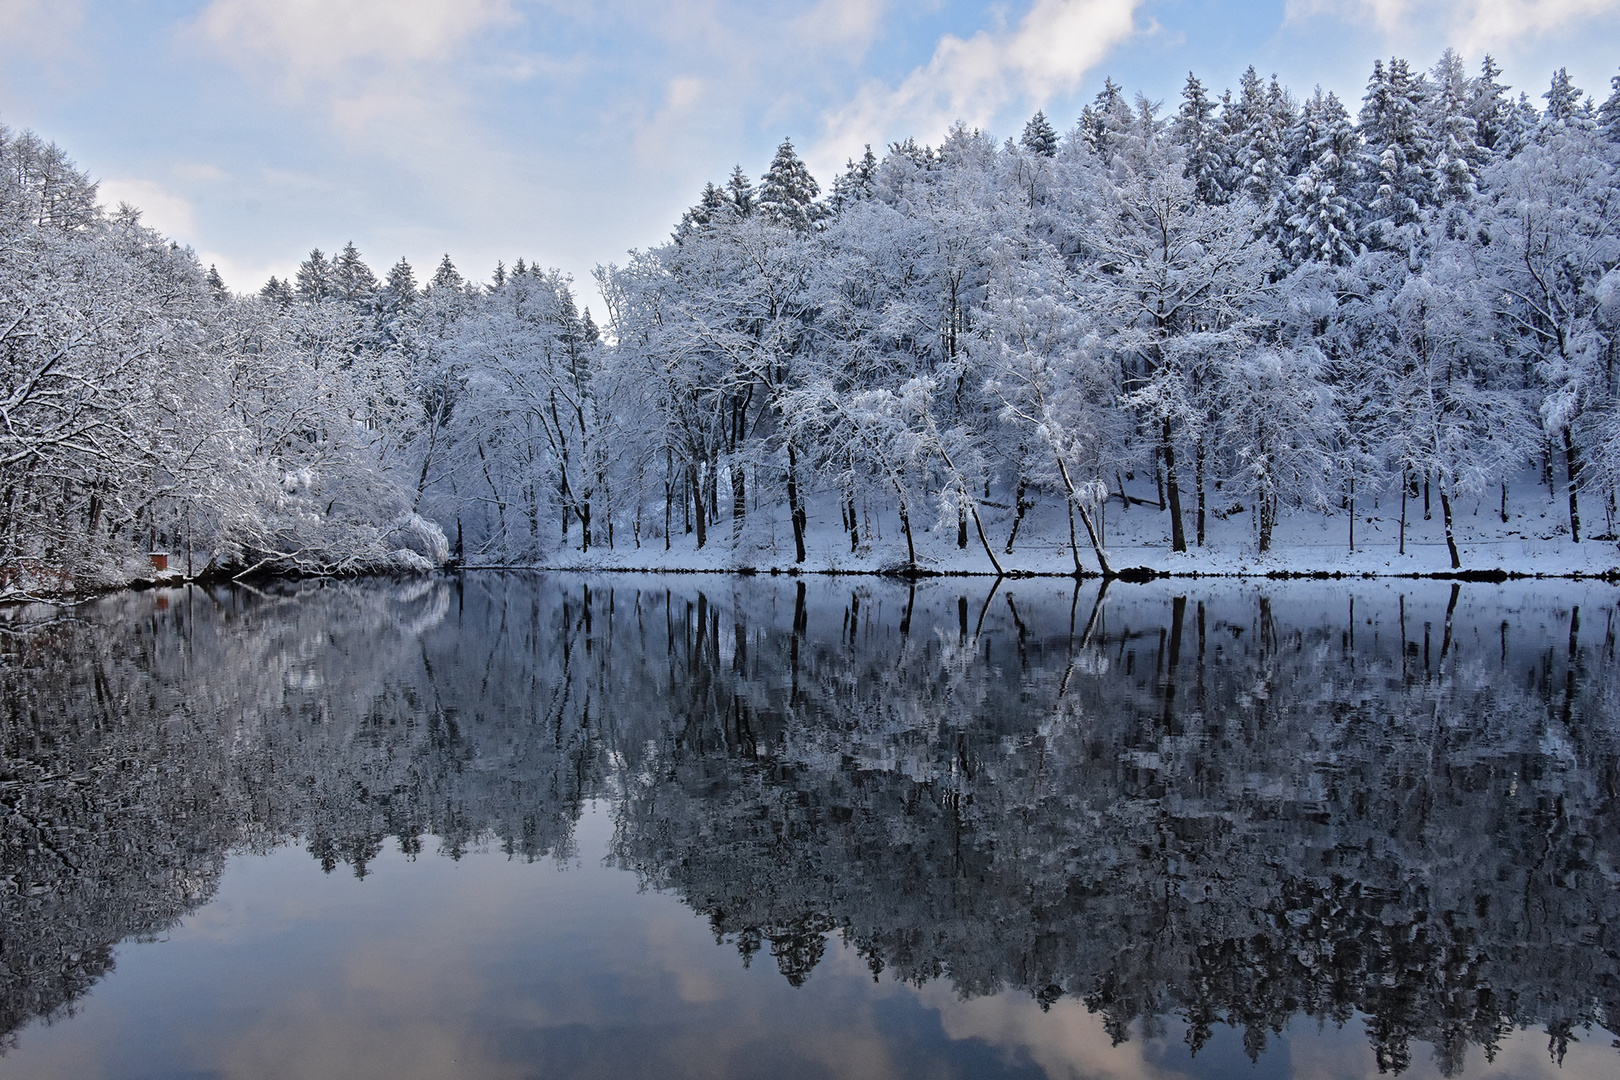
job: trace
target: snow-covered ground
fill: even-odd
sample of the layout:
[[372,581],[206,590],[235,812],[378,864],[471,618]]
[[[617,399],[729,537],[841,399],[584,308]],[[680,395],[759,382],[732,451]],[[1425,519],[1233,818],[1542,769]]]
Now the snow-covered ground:
[[[1259,554],[1252,507],[1231,514],[1232,498],[1209,492],[1205,547],[1195,547],[1195,503],[1189,492],[1182,497],[1189,552],[1172,552],[1169,515],[1159,510],[1152,478],[1138,476],[1126,489],[1149,504],[1124,506],[1117,495],[1109,499],[1102,518],[1105,547],[1113,569],[1148,568],[1160,573],[1244,575],[1333,573],[1386,576],[1452,572],[1437,491],[1425,516],[1423,495],[1408,498],[1405,551],[1400,552],[1400,493],[1386,493],[1357,507],[1354,550],[1350,549],[1348,512],[1282,511],[1269,553]],[[1454,501],[1455,526],[1463,570],[1566,576],[1620,574],[1620,550],[1601,502],[1582,499],[1582,541],[1571,542],[1567,492],[1561,481],[1552,492],[1528,472],[1508,487],[1508,521],[1502,522],[1500,488]],[[735,535],[728,505],[722,501],[720,519],[710,527],[707,545],[699,549],[677,511],[668,552],[661,536],[643,539],[639,548],[621,532],[614,547],[558,551],[543,564],[552,569],[635,569],[685,571],[787,571],[796,566],[792,530],[785,504],[751,506],[740,534]],[[835,497],[811,498],[803,572],[872,573],[904,567],[907,549],[896,512],[874,500],[862,509],[860,549],[853,552]],[[1063,504],[1052,496],[1029,493],[1036,503],[1026,514],[1011,555],[1004,552],[1013,521],[1011,492],[994,490],[980,510],[991,547],[1008,573],[1073,574],[1074,562]],[[995,573],[969,519],[967,547],[959,549],[957,522],[916,514],[912,521],[920,568],[928,573]],[[1082,570],[1095,574],[1099,566],[1078,522]]]

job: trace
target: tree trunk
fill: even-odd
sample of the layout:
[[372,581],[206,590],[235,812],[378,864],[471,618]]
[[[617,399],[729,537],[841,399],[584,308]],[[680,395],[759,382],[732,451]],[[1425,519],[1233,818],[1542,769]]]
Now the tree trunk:
[[1025,514],[1032,504],[1026,500],[1027,486],[1026,481],[1021,475],[1016,488],[1015,501],[1015,518],[1003,554],[1012,554],[1016,537]]
[[1276,505],[1273,497],[1263,492],[1258,501],[1257,513],[1258,517],[1259,544],[1258,549],[1261,554],[1267,553],[1270,549],[1276,510]]
[[1355,527],[1356,517],[1354,483],[1353,475],[1348,482],[1349,540],[1348,548],[1352,554],[1355,550]]
[[1074,486],[1061,456],[1057,456],[1056,461],[1061,478],[1066,490],[1070,513],[1071,545],[1074,549],[1074,558],[1077,576],[1080,572],[1080,562],[1073,527],[1073,515],[1075,508],[1079,510],[1082,520],[1105,580],[1112,579],[1115,575],[1108,562],[1103,543],[1084,506],[1078,503]]
[[746,495],[744,470],[741,463],[734,460],[730,467],[733,503],[732,516],[732,533],[734,544],[740,537],[746,514]]
[[803,563],[806,557],[805,540],[806,514],[800,503],[797,481],[796,450],[790,441],[787,446],[788,454],[788,471],[786,480],[791,522],[793,527],[796,557],[795,562]]
[[998,578],[1004,576],[1004,571],[988,542],[980,517],[977,511],[976,504],[970,499],[969,503],[975,527],[984,550],[996,571]]
[[907,506],[902,495],[899,504],[899,515],[902,529],[906,539],[908,555],[908,568],[914,572],[917,566],[913,538]]
[[957,545],[959,549],[965,549],[968,543],[967,527],[967,516],[965,508],[959,506],[959,515]]
[[1204,440],[1200,437],[1195,446],[1195,479],[1197,488],[1196,505],[1196,542],[1199,547],[1205,546],[1206,527],[1206,505],[1205,484],[1206,450]]
[[1445,533],[1452,569],[1456,570],[1461,568],[1460,558],[1454,535],[1452,510],[1446,483],[1443,477],[1440,486],[1440,499],[1443,515]]
[[688,480],[692,498],[691,502],[694,512],[696,535],[697,539],[696,546],[700,551],[706,543],[706,530],[703,486],[695,462],[688,462]]
[[1171,517],[1173,550],[1177,552],[1185,552],[1187,548],[1181,510],[1180,493],[1176,470],[1170,420],[1167,416],[1162,421],[1161,436],[1162,440],[1161,449],[1165,467],[1165,475],[1169,510]]
[[1401,480],[1401,509],[1399,531],[1399,555],[1405,555],[1405,537],[1407,518],[1407,506],[1409,482],[1407,474],[1403,468]]
[[1573,439],[1571,429],[1567,424],[1562,431],[1565,452],[1568,484],[1569,511],[1572,539],[1576,543],[1580,543],[1580,521],[1577,490],[1581,466]]

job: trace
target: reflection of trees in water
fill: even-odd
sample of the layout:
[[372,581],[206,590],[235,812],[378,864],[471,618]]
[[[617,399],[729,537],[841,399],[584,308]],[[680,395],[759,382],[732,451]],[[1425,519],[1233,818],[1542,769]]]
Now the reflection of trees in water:
[[913,982],[946,977],[965,994],[1020,987],[1044,1002],[1079,995],[1123,1038],[1132,1020],[1182,1014],[1194,1049],[1222,1022],[1240,1026],[1253,1053],[1296,1012],[1338,1021],[1364,1011],[1382,1066],[1404,1067],[1411,1039],[1432,1041],[1446,1070],[1517,1023],[1545,1024],[1557,1041],[1620,1010],[1617,700],[1611,598],[1605,590],[1522,602],[1515,592],[1341,590],[1224,588],[1182,598],[1151,589],[1063,592],[1049,583],[1013,582],[985,597],[942,582],[922,587],[737,579],[555,579],[469,575],[464,583],[305,586],[280,593],[129,595],[55,623],[13,616],[0,640],[0,812],[7,815],[0,855],[0,1028],[65,1007],[107,969],[117,940],[161,931],[210,895],[226,854],[298,838],[325,867],[362,874],[390,836],[412,854],[430,834],[450,856],[487,844],[524,859],[573,855],[572,831],[586,798],[611,797],[618,810],[612,858],[700,911],[748,959],[764,951],[795,985],[810,977],[835,929],[870,962]]

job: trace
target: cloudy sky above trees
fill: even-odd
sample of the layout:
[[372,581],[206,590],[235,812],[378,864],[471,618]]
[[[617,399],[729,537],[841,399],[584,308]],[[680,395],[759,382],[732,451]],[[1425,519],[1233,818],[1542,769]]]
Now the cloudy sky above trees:
[[1427,68],[1448,43],[1462,50],[1472,71],[1487,50],[1505,67],[1504,80],[1539,100],[1554,66],[1567,66],[1577,85],[1602,101],[1620,62],[1620,0],[1282,0],[1210,3],[1187,0],[1018,0],[1002,4],[868,0],[607,0],[586,4],[542,0],[158,0],[0,0],[0,122],[58,141],[101,182],[105,201],[141,205],[148,223],[192,246],[240,292],[291,271],[312,246],[330,250],[352,239],[375,267],[405,256],[424,271],[446,252],[474,278],[517,256],[568,271],[587,287],[592,266],[662,240],[707,180],[721,181],[735,161],[757,179],[783,135],[792,137],[825,189],[845,158],[909,135],[934,143],[956,118],[1010,136],[1040,107],[1065,131],[1107,77],[1173,105],[1189,68],[1214,89],[1231,86],[1249,63],[1304,95],[1316,83],[1358,103],[1374,58],[1398,53]]

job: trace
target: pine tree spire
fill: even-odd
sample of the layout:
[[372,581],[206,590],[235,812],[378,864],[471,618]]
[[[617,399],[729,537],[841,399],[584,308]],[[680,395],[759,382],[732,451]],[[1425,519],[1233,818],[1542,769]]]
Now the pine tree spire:
[[758,197],[758,207],[769,219],[798,231],[805,231],[822,216],[822,210],[816,201],[820,187],[795,151],[790,138],[784,138],[777,150],[771,165],[762,179]]
[[429,289],[459,289],[464,284],[464,280],[446,252],[442,258],[430,283]]
[[311,249],[310,255],[300,264],[296,277],[297,298],[308,303],[317,303],[332,297],[332,269],[324,254],[319,248]]
[[1023,148],[1031,153],[1047,157],[1055,157],[1058,145],[1057,132],[1045,116],[1043,110],[1039,110],[1025,125],[1020,141]]
[[751,182],[738,164],[734,168],[726,183],[725,194],[732,210],[740,216],[745,217],[752,213],[755,203],[755,191]]

